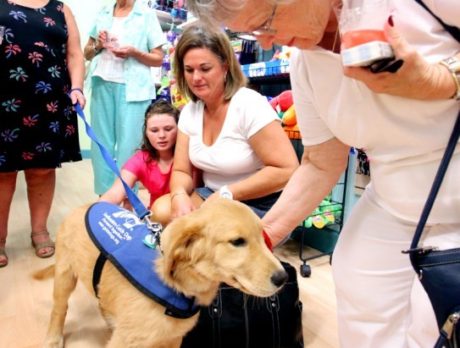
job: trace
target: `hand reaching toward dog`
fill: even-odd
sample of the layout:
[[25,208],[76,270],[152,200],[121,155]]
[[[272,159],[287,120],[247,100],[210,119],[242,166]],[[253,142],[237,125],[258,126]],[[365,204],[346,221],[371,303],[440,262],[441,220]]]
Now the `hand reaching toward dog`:
[[171,196],[171,218],[173,219],[186,215],[194,210],[195,210],[195,208],[191,199],[189,195],[184,192],[184,193],[175,194]]

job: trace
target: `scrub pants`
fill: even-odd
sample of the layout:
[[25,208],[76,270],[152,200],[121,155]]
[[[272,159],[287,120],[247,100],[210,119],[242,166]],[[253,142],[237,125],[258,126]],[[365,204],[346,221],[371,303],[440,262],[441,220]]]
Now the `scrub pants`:
[[[140,148],[142,139],[142,130],[145,111],[150,104],[151,100],[131,102],[126,102],[125,88],[125,84],[117,83],[106,81],[98,77],[92,77],[92,93],[90,110],[92,127],[99,140],[107,149],[109,153],[116,161],[119,168],[135,153],[136,149]],[[91,145],[91,156],[94,175],[94,185],[95,193],[100,195],[106,192],[112,185],[116,176],[106,163],[97,145],[93,142]]]
[[[396,218],[376,204],[367,189],[354,208],[341,233],[332,260],[333,274],[336,290],[340,348],[390,348],[421,347],[432,348],[439,334],[434,313],[428,298],[410,263],[408,255],[400,252],[409,248],[416,225]],[[426,227],[421,246],[438,246],[441,250],[460,246],[460,223],[454,224],[437,224]]]

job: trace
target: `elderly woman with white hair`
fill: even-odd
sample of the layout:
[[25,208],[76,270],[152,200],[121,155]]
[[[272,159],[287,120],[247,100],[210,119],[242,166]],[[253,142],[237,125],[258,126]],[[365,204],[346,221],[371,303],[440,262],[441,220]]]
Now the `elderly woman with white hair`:
[[[233,31],[252,33],[264,48],[274,43],[298,47],[291,58],[291,82],[304,151],[302,161],[277,202],[263,219],[266,231],[275,246],[303,219],[312,211],[331,190],[346,166],[350,147],[364,148],[370,160],[371,182],[355,206],[340,235],[333,257],[333,272],[336,288],[340,344],[344,347],[432,347],[438,334],[434,315],[427,297],[413,271],[408,256],[400,252],[408,248],[459,110],[460,88],[460,43],[451,36],[438,19],[452,26],[460,27],[460,7],[455,0],[426,0],[426,9],[415,1],[388,1],[389,10],[382,31],[384,39],[391,45],[395,58],[381,67],[344,67],[340,54],[340,8],[351,1],[323,0],[257,1],[253,0],[213,1],[187,0],[187,7],[202,20],[225,25]],[[422,244],[448,248],[460,246],[460,186],[457,174],[460,170],[460,152],[458,148],[450,163],[450,167],[428,221],[429,230]],[[365,5],[373,2],[364,0]]]

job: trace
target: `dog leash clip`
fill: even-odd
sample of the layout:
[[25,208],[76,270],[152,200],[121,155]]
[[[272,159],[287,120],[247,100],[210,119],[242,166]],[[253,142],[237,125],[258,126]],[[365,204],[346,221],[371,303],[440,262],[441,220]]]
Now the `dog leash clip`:
[[147,234],[144,238],[143,242],[149,247],[153,249],[154,249],[158,246],[160,246],[160,236],[163,229],[162,224],[157,222],[153,222],[149,219],[150,214],[143,219],[147,227],[151,233]]

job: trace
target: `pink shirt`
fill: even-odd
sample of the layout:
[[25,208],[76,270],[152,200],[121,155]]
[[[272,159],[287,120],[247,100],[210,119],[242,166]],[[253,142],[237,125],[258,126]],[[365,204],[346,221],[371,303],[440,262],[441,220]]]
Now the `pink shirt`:
[[169,184],[171,173],[171,167],[169,168],[167,173],[162,173],[156,160],[148,161],[148,152],[139,150],[126,162],[123,168],[136,176],[138,181],[140,181],[150,193],[150,207],[155,200],[161,196],[170,192],[169,188]]

